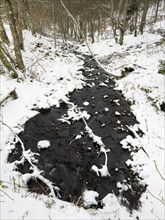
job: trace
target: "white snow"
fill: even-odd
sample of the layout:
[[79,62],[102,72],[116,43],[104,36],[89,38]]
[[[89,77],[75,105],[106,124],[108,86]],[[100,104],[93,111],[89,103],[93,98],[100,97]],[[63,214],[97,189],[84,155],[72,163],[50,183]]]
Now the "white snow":
[[86,119],[87,121],[90,117],[90,115],[84,110],[80,110],[82,109],[78,107],[71,102],[70,102],[65,99],[65,100],[63,99],[64,102],[70,106],[70,109],[69,107],[67,114],[69,115],[65,116],[67,115],[62,116],[62,118],[58,119],[63,122],[68,122],[66,123],[71,124],[70,120],[77,121],[81,119]]
[[90,190],[85,190],[82,196],[83,198],[84,206],[86,207],[90,207],[92,205],[97,205],[98,203],[96,200],[96,199],[99,195],[96,191]]
[[121,114],[117,111],[115,111],[115,114],[116,116],[120,116]]
[[82,104],[85,106],[88,106],[89,104],[90,103],[86,101]]
[[50,146],[50,141],[46,140],[42,140],[37,143],[37,148],[39,149],[43,149],[51,147]]
[[[27,180],[32,176],[36,178],[42,178],[41,171],[37,170],[35,165],[37,162],[34,157],[34,152],[24,150],[24,158],[28,159],[32,166],[32,174],[27,174],[21,175],[19,172],[13,171],[14,164],[7,163],[7,156],[9,152],[14,146],[13,139],[17,133],[23,130],[25,122],[30,118],[39,113],[31,108],[48,108],[54,105],[59,106],[61,101],[65,101],[69,105],[68,115],[62,118],[64,122],[72,120],[78,120],[83,119],[86,123],[86,131],[94,142],[99,144],[105,156],[105,164],[101,165],[100,169],[94,165],[92,168],[97,174],[101,173],[102,176],[110,175],[106,166],[107,160],[107,152],[103,143],[100,137],[96,136],[88,126],[86,121],[90,118],[89,114],[70,103],[66,96],[67,94],[75,89],[81,89],[85,83],[83,75],[77,71],[84,63],[73,54],[67,53],[64,57],[63,52],[60,48],[54,49],[52,40],[42,37],[32,37],[29,31],[24,31],[25,45],[25,49],[23,55],[27,69],[25,78],[19,71],[20,81],[11,78],[7,75],[1,75],[1,99],[12,88],[16,89],[18,98],[13,100],[11,99],[6,100],[1,107],[1,146],[0,150],[1,164],[1,176],[0,193],[1,219],[5,220],[22,219],[97,219],[126,219],[131,220],[138,219],[142,220],[147,219],[165,219],[164,211],[165,201],[164,194],[165,169],[164,165],[165,155],[164,150],[165,144],[165,113],[160,110],[160,105],[165,99],[164,95],[165,89],[165,76],[158,74],[158,69],[159,59],[164,57],[164,45],[156,45],[155,42],[160,42],[162,38],[156,31],[160,24],[156,24],[152,27],[156,34],[151,34],[147,31],[143,35],[139,35],[135,38],[130,35],[125,36],[124,45],[120,46],[112,39],[104,39],[99,42],[92,45],[92,49],[99,59],[104,63],[105,57],[114,53],[125,54],[121,58],[114,55],[106,66],[116,75],[121,75],[122,66],[130,66],[135,68],[135,71],[129,73],[126,77],[116,80],[117,90],[121,90],[124,96],[131,104],[131,108],[139,123],[140,124],[128,128],[134,133],[135,138],[128,136],[121,143],[124,148],[130,148],[130,144],[135,149],[139,149],[138,153],[132,153],[133,160],[127,161],[127,165],[132,165],[134,170],[139,172],[145,184],[148,184],[147,189],[140,199],[142,206],[139,210],[134,210],[131,215],[126,208],[120,205],[120,199],[113,194],[108,194],[103,200],[104,208],[96,210],[92,209],[84,209],[58,199],[42,195],[31,194],[27,191],[26,184]],[[98,196],[97,192],[91,191],[84,191],[84,198],[85,206],[97,203],[96,199]],[[38,144],[39,148],[49,147],[50,143],[46,140],[42,140]],[[36,43],[42,43],[43,54],[35,47]],[[43,178],[42,180],[48,185],[52,193],[54,189],[50,182]],[[139,127],[145,133],[141,138],[137,131]],[[86,52],[87,48],[83,46],[79,46],[79,51]],[[122,183],[116,185],[122,190],[127,186]],[[77,135],[75,139],[81,138],[81,135]],[[110,111],[106,107],[104,111]],[[63,42],[59,41],[58,46]]]

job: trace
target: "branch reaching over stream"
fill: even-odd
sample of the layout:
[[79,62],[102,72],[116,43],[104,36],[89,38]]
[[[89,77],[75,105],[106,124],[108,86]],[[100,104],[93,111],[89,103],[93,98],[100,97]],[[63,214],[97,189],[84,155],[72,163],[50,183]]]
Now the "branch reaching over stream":
[[99,61],[94,54],[92,50],[89,45],[89,43],[88,43],[84,34],[79,25],[73,16],[70,12],[65,5],[62,0],[60,0],[62,6],[66,12],[68,16],[77,27],[79,30],[83,38],[84,42],[85,42],[88,49],[94,59],[100,68],[107,74],[114,77],[118,78],[120,76],[117,76],[105,68]]

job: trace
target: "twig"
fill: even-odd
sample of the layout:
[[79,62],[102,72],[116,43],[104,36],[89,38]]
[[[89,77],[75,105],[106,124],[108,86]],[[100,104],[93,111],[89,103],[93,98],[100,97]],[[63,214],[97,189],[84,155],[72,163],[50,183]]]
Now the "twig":
[[160,172],[157,165],[155,160],[153,161],[156,169],[162,179],[165,180],[165,179]]
[[25,212],[22,217],[22,220],[26,219],[25,218],[29,213],[29,211],[25,211]]
[[20,143],[23,151],[25,151],[24,145],[20,138],[19,137],[13,130],[13,129],[4,122],[1,120],[0,121],[0,122],[8,128],[18,140]]
[[44,54],[42,57],[36,58],[36,59],[31,65],[27,67],[27,70],[29,70],[29,72],[32,72],[32,68],[37,62],[41,67],[45,72],[47,71],[43,68],[43,67],[38,61],[43,59],[45,56]]
[[148,133],[149,129],[148,131],[147,119],[145,118],[146,130]]
[[154,195],[147,189],[147,192],[152,196],[159,201],[164,205],[165,205],[165,202],[158,198],[158,197]]
[[146,68],[141,66],[137,64],[133,64],[133,65],[145,70],[148,70]]
[[11,198],[6,192],[1,189],[0,190],[2,192],[9,198],[13,201],[15,200]]

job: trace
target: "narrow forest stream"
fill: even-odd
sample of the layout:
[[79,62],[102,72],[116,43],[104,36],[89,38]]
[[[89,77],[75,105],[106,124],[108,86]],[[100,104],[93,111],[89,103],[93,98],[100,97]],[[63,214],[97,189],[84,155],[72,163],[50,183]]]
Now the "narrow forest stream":
[[[135,139],[134,133],[128,127],[137,124],[135,116],[131,112],[129,103],[125,100],[120,92],[115,89],[115,82],[100,69],[92,58],[84,55],[84,69],[80,70],[86,78],[86,84],[82,90],[75,91],[68,95],[69,102],[61,101],[60,108],[54,107],[47,109],[37,109],[40,113],[26,122],[24,130],[18,135],[23,142],[26,150],[31,149],[29,150],[40,155],[34,157],[38,160],[37,164],[38,170],[43,170],[42,175],[53,183],[53,185],[59,188],[57,195],[60,199],[80,205],[82,193],[86,190],[91,190],[96,191],[99,195],[96,207],[101,207],[104,205],[101,201],[109,192],[121,197],[121,202],[131,210],[139,208],[139,199],[147,186],[141,185],[138,173],[134,173],[126,164],[126,160],[131,159],[131,151],[122,148],[121,141],[129,135]],[[101,169],[101,165],[103,165],[105,160],[105,155],[101,150],[99,144],[92,139],[86,129],[86,123],[96,137],[100,137],[106,149],[107,161],[107,167],[110,175],[104,176],[95,172],[90,168],[94,165]],[[31,178],[28,182],[29,191],[34,192],[48,194],[49,190],[46,185],[39,180]],[[91,117],[84,122],[82,118],[75,120],[71,118],[66,119],[72,103],[81,112],[86,111]],[[9,162],[13,162],[21,159],[22,153],[21,147],[18,142],[15,148],[8,158]],[[31,173],[30,165],[26,160],[23,164],[19,164],[16,169],[23,173]],[[37,143],[42,140],[48,140],[50,144],[49,148],[41,149],[37,148]],[[123,184],[128,187],[120,193],[119,183]],[[137,131],[139,136],[143,135],[141,131]]]

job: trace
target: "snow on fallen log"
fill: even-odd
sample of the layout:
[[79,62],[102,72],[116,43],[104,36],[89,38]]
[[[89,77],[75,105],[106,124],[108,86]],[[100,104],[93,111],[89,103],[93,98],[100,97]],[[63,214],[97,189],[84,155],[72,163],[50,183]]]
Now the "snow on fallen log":
[[18,97],[16,92],[16,88],[11,88],[13,89],[10,89],[4,94],[0,97],[0,105],[6,100],[11,97],[14,99],[17,99]]

